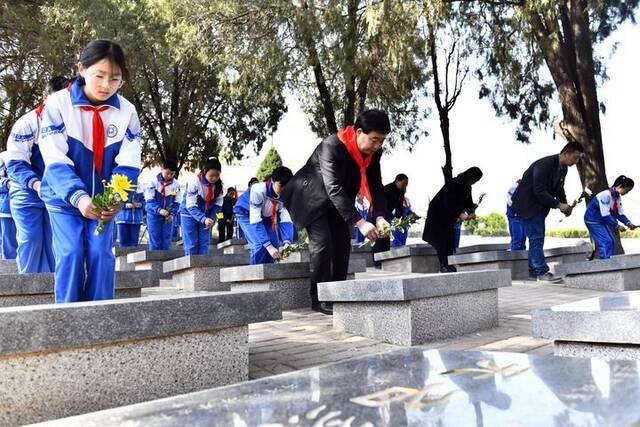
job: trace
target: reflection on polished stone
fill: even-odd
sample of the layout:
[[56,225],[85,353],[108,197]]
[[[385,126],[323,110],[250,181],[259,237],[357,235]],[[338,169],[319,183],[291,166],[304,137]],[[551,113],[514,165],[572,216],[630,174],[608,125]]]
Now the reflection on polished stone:
[[58,421],[55,425],[74,426],[114,426],[118,425],[147,426],[354,426],[601,426],[640,426],[640,379],[637,362],[597,360],[531,356],[523,354],[466,352],[427,350],[413,347],[236,385]]
[[583,312],[589,312],[594,311],[598,312],[615,311],[640,311],[640,291],[629,291],[627,292],[621,292],[575,302],[558,305],[551,308],[552,311]]

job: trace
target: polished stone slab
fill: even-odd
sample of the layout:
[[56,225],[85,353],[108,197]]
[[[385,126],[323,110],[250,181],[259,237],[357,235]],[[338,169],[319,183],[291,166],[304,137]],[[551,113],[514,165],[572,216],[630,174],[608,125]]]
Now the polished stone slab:
[[247,253],[248,249],[247,241],[243,238],[238,239],[231,239],[221,243],[217,244],[217,250],[218,250],[225,254],[243,254]]
[[247,243],[246,239],[242,238],[233,238],[217,244],[217,248],[219,249],[223,249],[232,246],[240,246],[244,247]]
[[556,354],[582,357],[581,354],[604,358],[621,358],[640,359],[640,295],[640,291],[629,291],[616,293],[566,304],[559,305],[545,309],[535,310],[532,314],[533,331],[534,336],[553,340]]
[[[0,275],[0,307],[24,306],[40,304],[54,304],[54,292],[55,280],[54,273],[29,273],[27,274]],[[159,287],[159,274],[154,271],[116,271],[115,298],[133,298],[141,296],[141,288]]]
[[319,283],[318,288],[319,300],[334,303],[333,325],[335,329],[399,345],[417,345],[440,339],[452,337],[498,326],[498,288],[511,286],[510,273],[504,269],[472,272],[443,274],[412,274],[395,277],[383,277],[336,282]]
[[211,255],[195,255],[182,257],[163,263],[164,273],[171,276],[172,285],[180,289],[191,291],[226,291],[230,290],[229,284],[221,282],[220,277],[220,271],[223,267],[246,265],[249,261],[249,256],[246,252],[245,254]]
[[125,258],[128,254],[143,251],[149,250],[149,245],[147,244],[140,244],[140,245],[133,247],[123,247],[115,246],[114,249],[114,255],[117,257],[121,256],[125,256]]
[[192,426],[321,426],[328,427],[417,426],[464,427],[490,426],[537,427],[560,426],[589,427],[597,426],[634,427],[640,418],[640,375],[637,363],[626,361],[601,361],[509,353],[469,352],[407,348],[400,350],[358,358],[250,382],[62,420],[47,425],[70,427],[158,426],[165,427]]
[[0,309],[0,397],[0,425],[16,425],[58,418],[176,395],[248,380],[248,323],[281,319],[281,309],[275,295],[269,292],[223,293],[210,292],[185,296],[153,297],[69,304],[33,306]]
[[180,249],[172,249],[170,250],[162,250],[156,251],[148,250],[135,252],[127,254],[127,261],[130,263],[138,263],[156,261],[166,261],[178,258],[184,255],[184,251]]

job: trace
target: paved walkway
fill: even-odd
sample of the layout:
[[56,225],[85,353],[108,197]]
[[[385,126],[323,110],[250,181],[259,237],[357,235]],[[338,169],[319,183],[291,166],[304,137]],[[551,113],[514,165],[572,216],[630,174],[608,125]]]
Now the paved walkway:
[[[298,370],[364,355],[392,350],[399,347],[332,329],[332,318],[309,310],[298,310],[283,312],[283,320],[250,325],[249,330],[250,358],[250,375],[252,379]],[[550,341],[532,338],[531,311],[536,308],[540,308],[602,295],[604,292],[591,291],[560,287],[556,285],[542,285],[532,282],[515,281],[512,287],[499,289],[500,323],[499,327],[451,339],[430,343],[424,348],[500,351],[531,353],[546,355],[554,353]]]

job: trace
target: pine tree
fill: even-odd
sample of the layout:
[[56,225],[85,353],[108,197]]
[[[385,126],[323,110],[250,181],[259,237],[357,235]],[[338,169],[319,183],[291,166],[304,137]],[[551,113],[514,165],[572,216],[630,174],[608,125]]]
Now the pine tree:
[[260,165],[256,174],[257,179],[261,181],[268,179],[276,168],[282,166],[282,160],[277,150],[272,146],[268,151],[265,156]]

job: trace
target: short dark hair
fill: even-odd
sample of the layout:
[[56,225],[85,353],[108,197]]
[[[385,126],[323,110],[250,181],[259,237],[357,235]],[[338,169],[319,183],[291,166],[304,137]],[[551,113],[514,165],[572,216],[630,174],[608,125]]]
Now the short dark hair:
[[168,159],[163,162],[162,168],[170,170],[174,172],[177,172],[178,168],[177,163],[175,160],[171,159]]
[[207,159],[204,164],[203,167],[203,174],[205,174],[210,170],[214,169],[220,171],[221,171],[221,165],[220,161],[216,158],[214,157],[210,157],[212,158]]
[[480,168],[476,167],[471,167],[457,176],[461,178],[466,182],[473,183],[479,182],[478,181],[482,178],[483,174],[483,173]]
[[570,153],[578,151],[578,152],[583,153],[585,152],[584,147],[580,142],[575,141],[571,141],[566,144],[561,151],[561,154],[566,153]]
[[54,93],[67,87],[69,81],[67,77],[61,76],[55,76],[50,78],[45,86],[44,93],[45,96],[50,95]]
[[290,181],[293,176],[292,172],[288,167],[280,166],[273,171],[271,175],[271,182],[278,182],[284,186]]
[[613,184],[613,187],[622,186],[623,188],[627,188],[631,189],[634,187],[635,183],[634,183],[633,179],[630,178],[624,175],[620,175],[622,176],[617,177]]
[[355,122],[354,128],[355,130],[360,129],[366,134],[375,131],[385,134],[391,133],[390,121],[386,112],[378,109],[368,109],[359,114]]
[[236,189],[233,187],[229,187],[227,190],[227,194],[231,193],[232,192],[236,192]]
[[256,177],[252,177],[249,181],[248,183],[248,187],[250,187],[254,184],[259,182],[259,181]]
[[104,59],[108,59],[113,65],[116,65],[120,68],[123,80],[128,80],[129,76],[124,53],[119,44],[107,39],[96,39],[87,44],[80,54],[79,61],[86,69]]
[[395,182],[397,182],[407,180],[409,179],[407,175],[403,173],[398,173],[395,178]]

